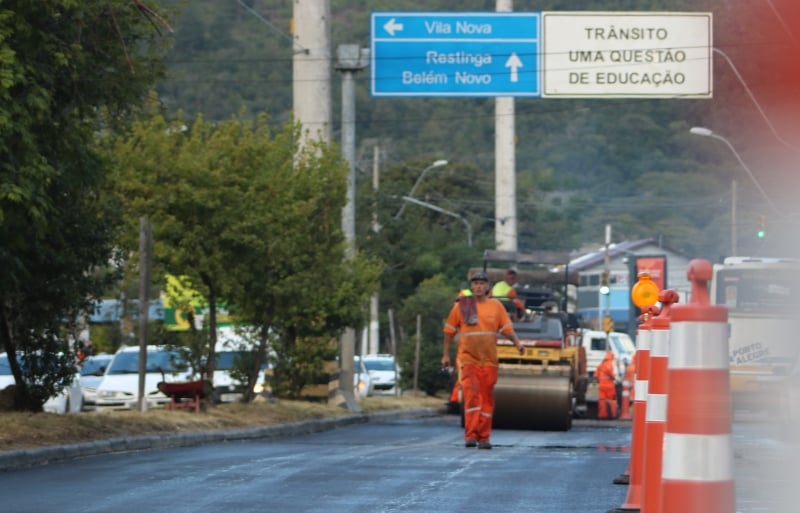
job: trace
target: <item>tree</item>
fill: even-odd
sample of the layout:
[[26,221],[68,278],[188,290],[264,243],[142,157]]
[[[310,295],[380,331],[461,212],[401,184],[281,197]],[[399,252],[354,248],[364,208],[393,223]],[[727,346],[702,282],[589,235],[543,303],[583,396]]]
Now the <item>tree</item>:
[[16,381],[15,408],[39,411],[45,399],[64,386],[74,372],[74,349],[62,327],[65,318],[70,327],[112,276],[102,272],[112,256],[113,231],[119,215],[106,186],[103,163],[91,147],[99,111],[106,108],[120,124],[164,71],[157,52],[163,41],[159,29],[169,27],[156,11],[130,0],[97,0],[92,2],[8,0],[0,8],[0,217],[0,338]]
[[[414,327],[414,331],[408,334],[409,340],[415,342],[405,344],[399,352],[399,363],[402,371],[401,382],[403,388],[411,388],[416,357],[416,318],[421,315],[420,354],[418,385],[426,394],[431,395],[446,388],[451,384],[449,376],[441,372],[443,325],[457,296],[442,275],[436,275],[420,284],[414,295],[410,296],[404,301],[398,317],[403,326]],[[451,360],[455,361],[455,355],[451,355]]]
[[319,144],[300,149],[300,126],[289,123],[273,133],[264,114],[254,122],[237,117],[212,126],[199,115],[188,128],[181,116],[171,122],[163,118],[154,95],[147,116],[134,124],[130,133],[107,142],[108,154],[114,159],[119,199],[126,209],[127,228],[124,246],[134,247],[136,219],[145,215],[153,224],[154,256],[163,271],[187,276],[205,298],[209,308],[208,372],[213,371],[217,302],[224,300],[239,322],[257,327],[259,340],[248,385],[251,391],[274,331],[290,348],[299,336],[334,336],[344,328],[361,323],[363,302],[375,288],[381,267],[376,260],[358,256],[350,261],[344,261],[344,242],[341,226],[341,213],[345,198],[346,168],[334,146]]

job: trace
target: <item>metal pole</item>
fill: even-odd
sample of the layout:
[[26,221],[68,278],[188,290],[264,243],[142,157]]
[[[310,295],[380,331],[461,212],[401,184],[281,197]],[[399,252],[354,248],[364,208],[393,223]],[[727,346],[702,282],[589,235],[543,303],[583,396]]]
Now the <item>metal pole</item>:
[[[370,319],[369,342],[369,354],[375,354],[379,353],[379,295],[377,292],[371,297],[370,304]],[[380,229],[377,216],[377,193],[379,189],[379,158],[380,154],[379,147],[375,145],[373,156],[373,190],[375,191],[376,201],[373,212],[373,232],[378,233]]]
[[731,180],[731,256],[738,256],[737,233],[737,182],[734,174]]
[[[368,61],[368,53],[357,45],[340,45],[337,49],[338,61],[336,67],[342,74],[342,118],[341,137],[342,157],[348,161],[350,171],[348,176],[347,201],[342,213],[342,229],[347,241],[346,257],[351,260],[355,255],[355,120],[356,116],[354,75],[358,71],[365,68]],[[358,413],[362,410],[355,400],[353,392],[354,379],[355,331],[352,327],[347,327],[340,340],[340,391],[345,400],[347,408],[352,412]]]
[[147,332],[150,283],[150,257],[152,242],[151,226],[147,218],[141,217],[140,222],[139,253],[140,266],[139,309],[139,351],[138,374],[138,387],[139,409],[142,413],[147,410],[147,403],[145,393],[145,385],[147,354],[148,336]]
[[420,360],[421,332],[421,315],[418,314],[416,320],[416,341],[415,352],[414,375],[414,381],[413,385],[414,395],[417,395],[418,389],[418,380]]
[[[609,249],[611,242],[611,225],[606,223],[605,230],[605,240],[604,263],[604,271],[608,280],[608,284],[609,289],[605,295],[604,302],[605,300],[605,315],[609,317],[611,316],[611,309],[610,298],[611,294],[610,285],[611,282],[610,277],[610,256]],[[608,343],[609,345],[608,337],[606,337],[606,350],[609,350]],[[605,322],[601,325],[605,327]]]

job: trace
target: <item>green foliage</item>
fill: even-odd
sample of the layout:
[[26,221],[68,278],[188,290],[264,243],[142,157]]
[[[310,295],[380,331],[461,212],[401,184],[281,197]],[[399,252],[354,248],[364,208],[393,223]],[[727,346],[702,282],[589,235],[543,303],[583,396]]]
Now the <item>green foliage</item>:
[[[71,377],[70,359],[74,354],[75,322],[93,296],[97,296],[115,276],[105,270],[113,256],[113,236],[120,214],[105,180],[104,166],[90,145],[96,126],[97,114],[102,108],[113,114],[114,123],[121,123],[164,70],[157,58],[162,39],[152,21],[131,2],[119,0],[34,2],[11,0],[0,5],[0,198],[0,301],[0,340],[9,357],[17,385],[16,408],[38,411],[47,396],[63,387]],[[17,356],[31,362],[43,360],[26,371]],[[61,330],[64,319],[68,319],[66,334]]]
[[401,385],[404,390],[413,387],[413,375],[415,367],[417,338],[417,317],[420,317],[419,346],[419,361],[418,388],[430,396],[442,390],[446,390],[451,383],[449,376],[441,370],[443,328],[444,322],[452,307],[458,292],[447,281],[443,275],[437,275],[422,281],[414,294],[405,299],[398,314],[398,320],[405,333],[406,343],[400,348],[398,361],[402,370]]

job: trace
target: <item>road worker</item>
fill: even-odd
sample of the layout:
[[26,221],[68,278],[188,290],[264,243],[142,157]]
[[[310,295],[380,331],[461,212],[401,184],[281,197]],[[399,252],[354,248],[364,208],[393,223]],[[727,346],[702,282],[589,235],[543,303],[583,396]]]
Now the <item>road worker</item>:
[[524,303],[518,297],[517,292],[514,287],[517,280],[517,271],[512,268],[505,271],[503,280],[499,281],[492,287],[491,294],[492,297],[501,301],[509,312],[513,313],[514,320],[519,320],[523,317],[525,309]]
[[611,351],[607,351],[603,360],[596,370],[594,376],[598,384],[598,419],[613,419],[617,417],[617,403],[616,383],[617,379],[614,360],[614,353]]
[[465,434],[464,432],[465,447],[477,447],[481,449],[492,449],[490,439],[494,409],[494,389],[498,376],[497,333],[501,334],[513,342],[522,355],[524,347],[514,331],[513,326],[503,305],[498,301],[489,297],[489,284],[487,274],[478,271],[470,277],[470,287],[476,310],[476,324],[469,324],[463,317],[461,309],[457,303],[452,307],[444,327],[443,356],[441,362],[443,369],[451,366],[450,348],[453,338],[458,334],[457,355],[456,361],[460,368],[459,376],[463,399]]

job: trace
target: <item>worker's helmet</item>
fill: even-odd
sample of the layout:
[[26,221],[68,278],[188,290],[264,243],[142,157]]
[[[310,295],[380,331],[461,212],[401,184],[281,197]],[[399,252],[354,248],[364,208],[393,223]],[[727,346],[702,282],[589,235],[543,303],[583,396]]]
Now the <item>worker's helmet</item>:
[[471,276],[470,281],[470,282],[477,281],[484,281],[488,282],[488,276],[483,272],[476,272]]

